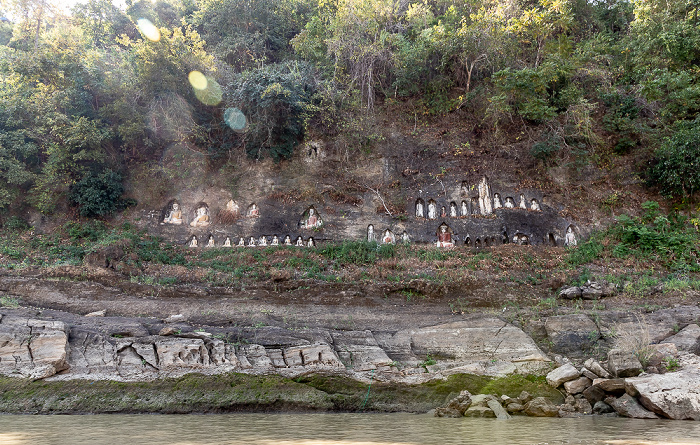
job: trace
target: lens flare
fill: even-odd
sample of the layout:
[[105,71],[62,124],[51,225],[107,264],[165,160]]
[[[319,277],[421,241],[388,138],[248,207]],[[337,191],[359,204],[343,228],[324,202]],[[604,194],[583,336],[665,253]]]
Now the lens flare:
[[190,72],[188,76],[189,81],[193,88],[197,90],[205,90],[208,85],[208,81],[205,75],[200,72],[195,70]]
[[200,73],[200,74],[206,83],[203,89],[199,89],[193,82],[194,91],[195,95],[203,104],[212,106],[220,103],[222,99],[223,93],[222,89],[216,81],[210,77],[206,77]]
[[227,108],[224,113],[224,120],[229,127],[235,131],[241,131],[245,129],[247,124],[246,118],[242,111],[237,108]]
[[137,20],[137,27],[146,38],[154,42],[159,41],[161,36],[160,32],[156,26],[151,22],[148,19],[142,18]]

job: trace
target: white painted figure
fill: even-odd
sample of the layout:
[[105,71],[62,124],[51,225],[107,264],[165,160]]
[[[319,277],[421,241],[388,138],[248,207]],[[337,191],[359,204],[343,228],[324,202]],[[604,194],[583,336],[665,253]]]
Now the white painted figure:
[[415,212],[415,216],[420,218],[424,218],[425,217],[423,200],[422,199],[418,199],[416,203]]
[[315,242],[313,238],[314,237],[309,237],[309,239],[307,241],[307,247],[315,247]]
[[541,211],[540,205],[539,204],[537,200],[533,198],[531,201],[530,208],[530,210],[535,211]]
[[262,235],[259,239],[258,245],[262,247],[266,247],[268,245],[266,236]]
[[519,207],[522,209],[527,209],[527,206],[524,194],[521,194],[520,196],[520,200]]
[[248,247],[254,247],[256,246],[256,242],[253,236],[252,236],[249,238]]
[[231,242],[231,241],[230,237],[226,237],[223,247],[232,247]]
[[495,209],[502,208],[503,206],[501,200],[500,194],[496,193],[494,195],[494,203],[493,208]]
[[462,201],[461,204],[461,216],[464,217],[469,216],[469,212],[468,205],[466,201]]
[[479,203],[480,213],[483,215],[488,215],[492,213],[492,204],[490,192],[490,188],[486,177],[482,177],[482,178],[478,185],[479,197]]
[[569,226],[567,229],[564,242],[565,246],[576,246],[577,242],[572,226]]
[[271,244],[273,246],[279,246],[279,240],[277,235],[274,235]]
[[438,235],[437,247],[453,247],[454,245],[449,228],[446,224],[441,224],[438,230],[437,237]]
[[376,237],[374,232],[374,228],[372,224],[369,224],[367,230],[367,241],[370,242],[376,242]]
[[382,243],[385,244],[393,244],[395,241],[395,237],[391,230],[387,229],[386,229],[382,237]]
[[407,232],[405,230],[402,234],[402,242],[405,243],[410,243],[410,238]]
[[198,242],[196,236],[193,236],[191,239],[190,244],[189,242],[189,247],[198,247]]
[[291,237],[288,235],[287,235],[284,240],[284,245],[287,246],[292,246]]
[[248,217],[258,217],[260,216],[258,206],[254,203],[249,206],[247,214]]
[[190,226],[195,227],[204,227],[209,225],[209,217],[208,208],[205,206],[199,206],[196,211],[195,218],[191,221]]
[[215,247],[215,241],[213,235],[210,235],[208,239],[208,241],[206,247]]
[[452,202],[450,204],[450,217],[458,217],[458,211],[456,203]]
[[183,222],[182,216],[182,212],[178,203],[174,202],[171,208],[161,224],[168,224],[181,225]]
[[514,208],[515,206],[514,199],[511,197],[507,197],[504,206],[506,208]]
[[310,207],[304,215],[306,218],[300,222],[301,227],[306,228],[317,228],[322,226],[323,222],[322,220],[314,208],[315,207]]
[[238,244],[236,245],[239,247],[244,247],[245,245],[245,241],[243,237],[242,236],[239,240]]
[[296,240],[296,241],[295,245],[299,247],[303,247],[304,246],[304,242],[302,237],[300,235]]
[[437,217],[437,208],[436,203],[432,200],[431,199],[428,203],[428,219],[436,219]]

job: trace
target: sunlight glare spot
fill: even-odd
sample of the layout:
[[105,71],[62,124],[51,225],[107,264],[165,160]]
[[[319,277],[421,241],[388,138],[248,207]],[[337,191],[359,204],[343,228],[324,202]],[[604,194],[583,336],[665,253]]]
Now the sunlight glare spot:
[[159,41],[161,36],[160,32],[156,26],[151,22],[148,19],[142,18],[137,20],[137,27],[146,38],[154,42]]
[[194,70],[190,72],[188,76],[189,81],[193,88],[200,90],[206,90],[208,83],[207,79],[205,75],[199,71]]
[[227,108],[224,113],[224,120],[231,129],[235,131],[240,131],[245,129],[247,124],[245,116],[242,111],[237,108]]
[[206,84],[204,89],[199,89],[193,85],[195,95],[203,104],[213,106],[219,104],[222,100],[223,94],[223,90],[215,80],[210,77],[204,77]]

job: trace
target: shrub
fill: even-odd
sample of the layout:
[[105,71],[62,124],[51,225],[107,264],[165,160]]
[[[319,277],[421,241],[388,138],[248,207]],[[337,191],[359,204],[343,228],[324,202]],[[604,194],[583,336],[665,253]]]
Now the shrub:
[[122,175],[108,169],[103,172],[98,174],[91,173],[84,177],[71,188],[70,200],[80,208],[80,214],[87,217],[100,216],[105,216],[111,214],[125,203],[120,199],[123,192],[122,179]]
[[666,139],[660,148],[655,151],[653,165],[649,170],[649,181],[651,185],[659,186],[660,193],[668,197],[691,198],[700,187],[700,118],[692,122],[681,122],[676,125],[676,131],[672,137]]

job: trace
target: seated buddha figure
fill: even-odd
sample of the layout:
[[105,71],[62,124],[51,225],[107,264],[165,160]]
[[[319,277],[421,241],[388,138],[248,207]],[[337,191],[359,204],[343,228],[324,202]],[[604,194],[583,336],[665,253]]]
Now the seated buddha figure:
[[182,216],[182,212],[180,206],[177,202],[173,202],[171,209],[167,213],[162,223],[160,224],[168,224],[181,225],[183,222]]
[[449,248],[455,246],[451,238],[451,234],[449,228],[446,224],[441,224],[438,230],[437,237],[438,235],[437,247]]
[[197,208],[195,218],[191,221],[190,226],[195,227],[204,227],[209,225],[210,221],[208,209],[206,206],[201,206]]

